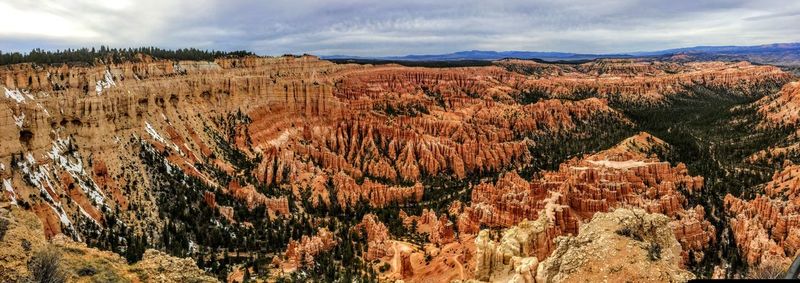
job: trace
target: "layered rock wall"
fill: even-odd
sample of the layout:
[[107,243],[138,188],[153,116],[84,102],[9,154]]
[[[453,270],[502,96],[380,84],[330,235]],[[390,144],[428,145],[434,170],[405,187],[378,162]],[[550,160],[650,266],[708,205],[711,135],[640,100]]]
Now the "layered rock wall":
[[757,195],[753,200],[744,200],[729,194],[725,197],[724,202],[727,213],[731,217],[730,222],[735,241],[743,256],[751,266],[770,265],[781,267],[787,267],[793,259],[800,254],[800,166],[787,163],[782,171],[775,173],[771,182],[765,184],[764,189],[765,193]]

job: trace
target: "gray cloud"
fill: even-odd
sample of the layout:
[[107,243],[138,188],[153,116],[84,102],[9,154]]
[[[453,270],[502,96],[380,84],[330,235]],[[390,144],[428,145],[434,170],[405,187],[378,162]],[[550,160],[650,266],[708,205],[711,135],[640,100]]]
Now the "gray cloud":
[[791,0],[671,0],[640,0],[488,1],[484,0],[394,1],[351,0],[333,1],[311,0],[273,1],[235,0],[0,0],[0,10],[6,11],[0,19],[0,50],[26,51],[34,47],[53,49],[105,44],[120,47],[151,45],[173,48],[193,47],[229,50],[246,49],[267,55],[294,53],[370,55],[387,55],[437,53],[476,49],[493,50],[530,50],[598,53],[648,50],[701,45],[746,45],[800,40],[800,2]]

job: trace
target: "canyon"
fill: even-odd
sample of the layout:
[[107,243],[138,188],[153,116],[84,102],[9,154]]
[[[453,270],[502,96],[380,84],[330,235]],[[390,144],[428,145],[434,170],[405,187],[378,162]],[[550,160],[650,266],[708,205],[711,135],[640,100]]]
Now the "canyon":
[[[797,131],[799,97],[797,78],[777,67],[739,62],[684,62],[635,59],[599,59],[576,65],[505,58],[485,66],[439,68],[332,63],[310,55],[273,57],[231,56],[208,61],[164,60],[141,54],[135,60],[43,65],[28,63],[0,66],[0,180],[0,205],[14,215],[13,225],[24,220],[37,248],[61,250],[66,270],[78,270],[89,255],[100,254],[112,264],[108,272],[132,280],[178,282],[189,276],[210,280],[240,281],[247,274],[262,280],[326,281],[332,273],[342,280],[400,280],[416,282],[463,280],[531,282],[602,280],[604,275],[647,281],[680,281],[722,273],[729,277],[747,277],[746,268],[772,265],[785,269],[800,249]],[[681,119],[710,115],[701,122],[723,130],[754,129],[717,136],[695,136],[700,128]],[[709,103],[725,109],[689,115],[676,115],[684,103]],[[753,134],[760,144],[731,149],[737,157],[720,160],[721,149]],[[30,251],[0,265],[26,277]],[[149,270],[158,265],[170,266],[157,280]],[[727,262],[721,249],[743,260]],[[727,187],[720,185],[738,178],[748,180]],[[708,148],[711,157],[696,155]]]

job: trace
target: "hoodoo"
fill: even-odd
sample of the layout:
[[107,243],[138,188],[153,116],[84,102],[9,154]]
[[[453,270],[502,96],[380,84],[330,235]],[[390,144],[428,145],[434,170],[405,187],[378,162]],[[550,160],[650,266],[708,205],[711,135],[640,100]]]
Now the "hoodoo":
[[798,146],[797,80],[789,68],[734,60],[686,60],[675,57],[594,58],[577,62],[508,59],[475,62],[329,61],[311,55],[270,57],[237,52],[169,51],[158,49],[110,50],[83,51],[89,60],[58,62],[72,52],[50,53],[48,61],[36,57],[0,66],[0,255],[0,281],[36,281],[42,274],[67,281],[196,282],[331,282],[452,282],[538,282],[613,281],[683,282],[696,277],[758,278],[780,276],[800,252],[800,174]]

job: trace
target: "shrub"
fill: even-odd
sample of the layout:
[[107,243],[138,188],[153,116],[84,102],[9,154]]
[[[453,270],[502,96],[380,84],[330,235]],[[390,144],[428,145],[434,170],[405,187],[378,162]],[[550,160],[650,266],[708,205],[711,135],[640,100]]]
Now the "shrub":
[[29,272],[31,273],[29,282],[46,283],[59,283],[66,282],[66,275],[60,265],[61,255],[55,250],[48,249],[35,253],[28,263]]
[[783,268],[777,264],[762,264],[752,267],[749,271],[747,277],[749,279],[779,279],[783,278],[784,272]]
[[627,237],[631,238],[638,241],[642,241],[642,237],[635,233],[631,228],[627,227],[624,227],[616,231],[616,234]]
[[30,246],[32,245],[30,241],[26,239],[24,239],[21,241],[21,245],[24,251],[27,252],[31,251],[32,247]]
[[6,233],[9,228],[9,223],[7,220],[0,218],[0,240],[4,240],[3,239]]
[[648,249],[648,256],[651,261],[655,261],[660,259],[661,257],[661,248],[660,244],[656,243],[651,243]]
[[91,276],[96,274],[97,272],[94,267],[89,266],[85,266],[85,267],[80,268],[77,272],[79,276]]
[[385,263],[379,267],[379,271],[382,273],[386,272],[390,269],[390,265],[387,263]]

